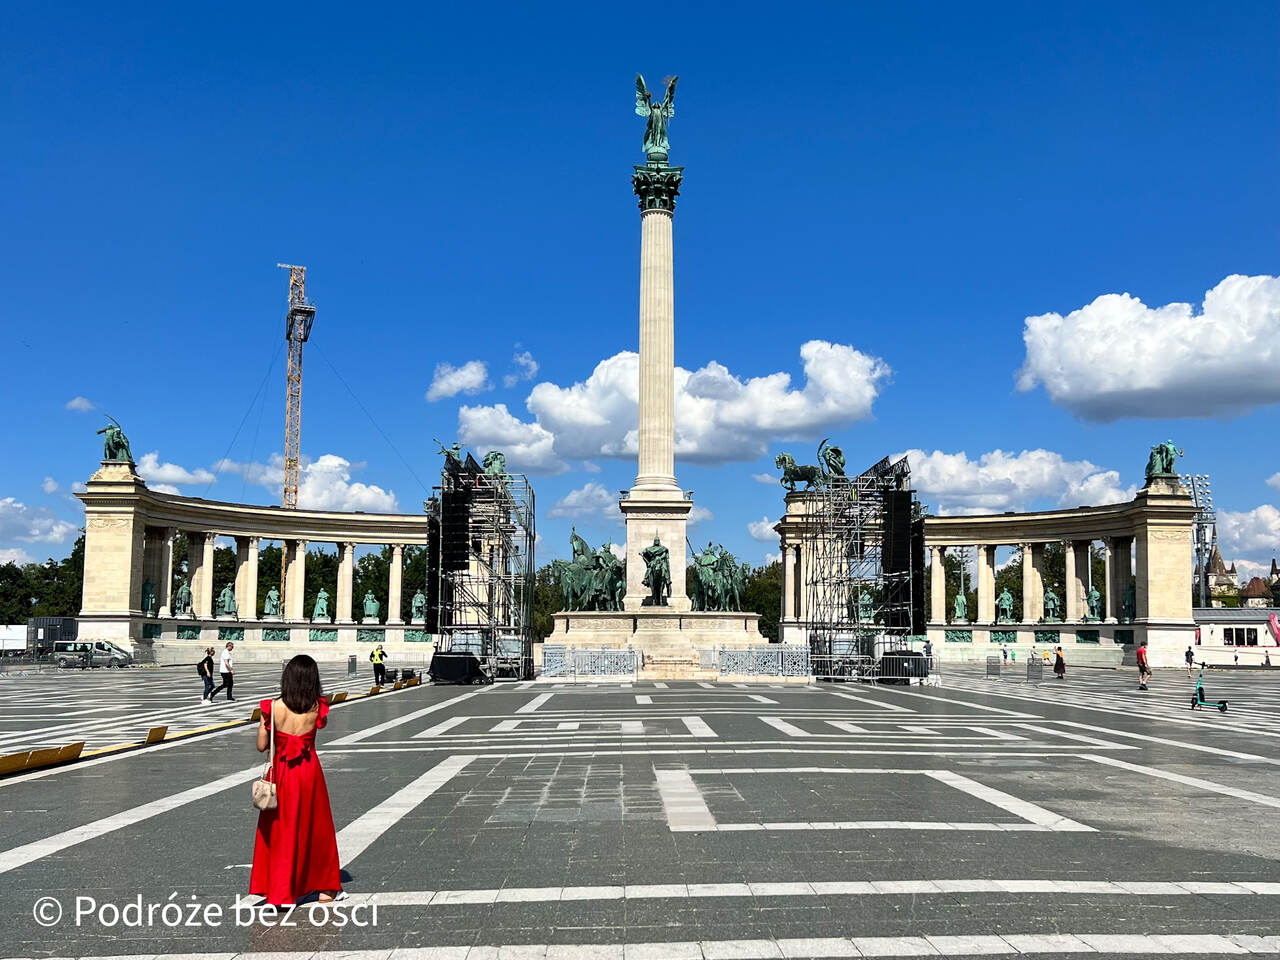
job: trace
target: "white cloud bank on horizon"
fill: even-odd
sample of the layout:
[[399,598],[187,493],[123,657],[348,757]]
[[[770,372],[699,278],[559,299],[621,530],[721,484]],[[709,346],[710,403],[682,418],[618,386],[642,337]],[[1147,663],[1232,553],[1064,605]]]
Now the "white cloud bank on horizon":
[[[676,367],[675,452],[683,460],[714,465],[760,457],[771,442],[815,438],[827,429],[844,428],[871,415],[872,406],[891,374],[889,365],[848,345],[812,340],[802,344],[799,351],[805,379],[802,387],[793,388],[787,371],[742,379],[714,360],[695,371]],[[568,469],[568,462],[599,458],[630,459],[636,455],[638,444],[638,353],[624,350],[598,363],[586,380],[567,387],[548,382],[535,384],[525,403],[534,420],[519,420],[505,404],[464,406],[459,411],[459,439],[475,449],[502,448],[511,463],[524,471],[558,473]]]
[[894,457],[905,455],[909,460],[913,485],[934,513],[941,515],[997,513],[1009,510],[1028,510],[1038,501],[1049,501],[1055,506],[1068,507],[1122,502],[1133,499],[1137,486],[1122,487],[1118,471],[1104,469],[1086,460],[1072,461],[1055,452],[1042,449],[1025,450],[1015,454],[997,449],[970,460],[965,452],[951,453],[913,449]]
[[[332,511],[361,511],[373,513],[394,513],[399,509],[395,493],[375,485],[351,481],[352,472],[363,468],[365,464],[354,464],[339,455],[325,454],[313,460],[303,459],[299,467],[299,508]],[[222,459],[213,465],[216,473],[230,473],[244,476],[247,482],[267,488],[279,498],[283,490],[284,468],[283,456],[275,452],[266,463],[240,463]]]
[[152,451],[143,455],[136,463],[136,471],[148,484],[154,490],[165,493],[178,494],[177,484],[198,484],[207,485],[216,482],[216,474],[204,468],[197,468],[193,471],[176,464],[160,461],[158,451]]
[[446,362],[437,363],[432,379],[424,398],[430,402],[455,396],[461,393],[472,395],[491,389],[493,385],[489,382],[487,365],[481,360],[471,360],[458,367]]
[[78,525],[57,518],[52,511],[44,507],[31,507],[12,497],[0,498],[0,544],[15,541],[22,543],[64,543],[79,531]]
[[617,498],[613,495],[600,483],[590,481],[580,488],[572,490],[556,502],[548,512],[550,517],[565,517],[608,516],[611,512],[617,512]]
[[1126,417],[1149,418],[1224,416],[1243,413],[1263,404],[1280,403],[1280,277],[1231,275],[1206,293],[1199,314],[1187,303],[1170,303],[1153,309],[1129,294],[1106,294],[1064,316],[1053,312],[1024,319],[1025,361],[1016,376],[1017,390],[1026,392],[1042,384],[1052,401],[1086,420],[1108,422]]
[[775,521],[766,516],[757,521],[750,521],[747,525],[748,533],[752,539],[760,542],[769,543],[777,546],[780,540],[779,535],[774,528]]

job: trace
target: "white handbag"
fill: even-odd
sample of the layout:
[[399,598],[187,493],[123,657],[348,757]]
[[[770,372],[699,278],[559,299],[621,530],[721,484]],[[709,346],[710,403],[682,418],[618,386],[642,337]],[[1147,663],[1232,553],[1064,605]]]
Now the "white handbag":
[[251,788],[252,805],[261,811],[276,809],[277,805],[276,785],[271,778],[274,761],[274,699],[270,706],[271,712],[268,716],[268,724],[270,732],[270,744],[262,775],[252,783]]

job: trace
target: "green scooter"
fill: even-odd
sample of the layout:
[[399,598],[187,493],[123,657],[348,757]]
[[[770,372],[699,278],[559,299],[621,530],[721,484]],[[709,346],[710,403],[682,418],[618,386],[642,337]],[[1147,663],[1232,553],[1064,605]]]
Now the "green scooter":
[[[1203,707],[1206,702],[1214,702],[1212,701],[1207,701],[1203,687],[1203,676],[1206,664],[1203,662],[1200,663],[1200,672],[1196,687],[1192,697],[1191,709],[1195,710]],[[1225,713],[1228,708],[1228,700],[1215,701],[1219,711]]]

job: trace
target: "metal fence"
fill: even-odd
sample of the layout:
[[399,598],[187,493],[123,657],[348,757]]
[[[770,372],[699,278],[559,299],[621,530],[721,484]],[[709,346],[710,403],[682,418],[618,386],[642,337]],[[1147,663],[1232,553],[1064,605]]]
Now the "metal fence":
[[639,654],[630,647],[622,649],[569,648],[563,645],[544,644],[543,655],[542,676],[548,678],[570,679],[611,678],[634,678],[639,668]]
[[936,685],[941,683],[940,662],[932,656],[908,655],[899,650],[896,656],[892,654],[877,659],[870,656],[811,657],[812,676],[826,680]]
[[[721,647],[710,651],[714,659],[711,665],[722,675],[788,677],[807,677],[811,675],[810,652],[807,644],[770,644],[739,648]],[[700,651],[701,662],[705,668],[708,663],[707,651]]]

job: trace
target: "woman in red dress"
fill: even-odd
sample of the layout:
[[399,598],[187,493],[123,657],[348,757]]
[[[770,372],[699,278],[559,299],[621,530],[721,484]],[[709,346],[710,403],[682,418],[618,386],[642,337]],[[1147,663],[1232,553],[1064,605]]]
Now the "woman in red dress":
[[277,791],[277,808],[260,812],[250,881],[250,894],[263,896],[268,904],[279,906],[294,905],[299,897],[318,891],[322,903],[342,896],[336,834],[325,780],[315,748],[315,731],[325,725],[329,707],[322,693],[317,663],[308,655],[296,655],[288,662],[282,675],[280,699],[261,701],[262,721],[257,732],[257,748],[261,753],[269,750],[271,725],[275,727],[275,751],[271,775]]

